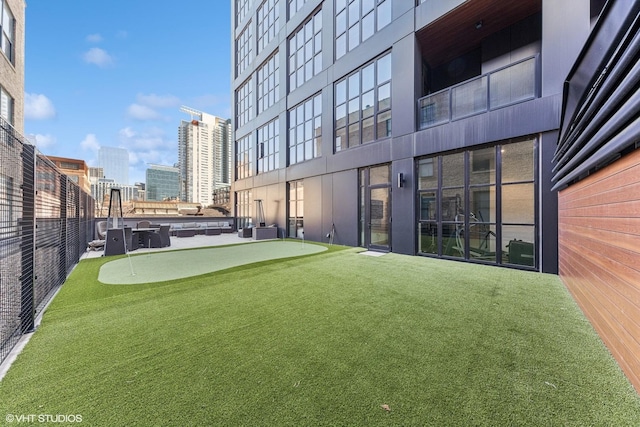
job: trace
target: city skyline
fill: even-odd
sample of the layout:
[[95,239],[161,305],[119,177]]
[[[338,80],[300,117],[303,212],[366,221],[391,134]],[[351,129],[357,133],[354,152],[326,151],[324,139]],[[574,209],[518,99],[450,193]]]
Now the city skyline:
[[[175,13],[175,4],[167,1],[139,2],[118,1],[102,4],[85,4],[64,0],[57,2],[31,1],[26,9],[25,124],[24,134],[35,142],[43,154],[85,160],[89,166],[97,167],[97,151],[102,146],[126,148],[129,153],[129,184],[145,181],[145,172],[149,164],[174,165],[178,160],[177,128],[189,116],[179,110],[185,104],[220,117],[230,118],[230,2],[182,2],[181,6],[192,13]],[[61,33],[65,43],[49,35]],[[202,54],[209,46],[213,54]]]

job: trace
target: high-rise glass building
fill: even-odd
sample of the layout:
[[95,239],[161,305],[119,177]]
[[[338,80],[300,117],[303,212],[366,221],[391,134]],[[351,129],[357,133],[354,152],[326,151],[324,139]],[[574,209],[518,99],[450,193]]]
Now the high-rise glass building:
[[98,152],[98,167],[103,168],[104,178],[113,180],[116,184],[129,185],[129,155],[127,150],[123,148],[101,146]]
[[160,165],[150,164],[146,171],[146,200],[151,201],[178,200],[180,191],[180,178],[179,169],[175,167]]
[[209,206],[213,204],[213,195],[215,190],[230,186],[231,156],[231,142],[230,119],[225,119],[186,107],[182,107],[181,110],[191,115],[191,120],[182,120],[178,130],[178,147],[180,178],[180,199],[185,202],[200,203],[204,206]]

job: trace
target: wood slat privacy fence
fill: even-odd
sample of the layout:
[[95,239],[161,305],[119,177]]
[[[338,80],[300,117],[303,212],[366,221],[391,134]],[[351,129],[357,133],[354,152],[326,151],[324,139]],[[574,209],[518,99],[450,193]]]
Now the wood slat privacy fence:
[[640,150],[637,149],[619,160],[559,193],[559,266],[560,276],[635,388],[640,392]]

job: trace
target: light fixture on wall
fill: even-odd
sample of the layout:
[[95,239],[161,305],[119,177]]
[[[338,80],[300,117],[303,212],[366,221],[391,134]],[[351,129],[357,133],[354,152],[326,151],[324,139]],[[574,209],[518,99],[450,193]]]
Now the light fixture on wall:
[[403,173],[398,173],[397,178],[397,186],[398,188],[402,188],[404,185],[404,178]]
[[477,22],[476,21],[475,28],[478,30],[482,28],[483,26],[483,20],[481,20]]

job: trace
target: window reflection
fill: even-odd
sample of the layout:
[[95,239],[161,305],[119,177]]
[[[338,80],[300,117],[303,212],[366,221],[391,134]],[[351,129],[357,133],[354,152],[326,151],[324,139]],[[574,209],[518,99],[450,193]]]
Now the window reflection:
[[[293,108],[289,111],[289,138],[288,142],[289,148],[289,164],[293,164],[321,156],[320,143],[322,135],[321,132],[322,94],[318,94]],[[337,121],[344,121],[344,112],[342,112],[342,119],[338,118],[337,112]]]
[[381,76],[390,78],[390,53],[389,53],[368,64],[335,84],[335,152],[340,151],[348,147],[353,147],[379,139],[391,136],[391,81],[380,81]]
[[336,58],[337,60],[369,38],[377,31],[385,27],[391,23],[391,8],[392,0],[348,0],[336,0],[335,21],[336,36],[335,49]]
[[289,201],[288,224],[288,237],[293,238],[304,238],[304,185],[302,180],[298,181],[293,181],[289,183],[289,192],[288,197]]
[[525,141],[506,145],[501,147],[501,153],[503,166],[502,169],[502,182],[511,182],[532,181],[534,178],[534,165],[533,146],[530,141]]
[[487,262],[531,267],[535,267],[536,230],[534,164],[535,138],[510,143],[418,160],[418,249],[419,253]]
[[321,17],[322,10],[319,10],[303,24],[289,40],[289,80],[290,92],[303,84],[321,71],[322,68],[321,55],[322,50],[321,41],[322,28]]

